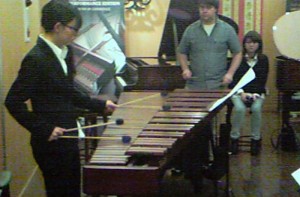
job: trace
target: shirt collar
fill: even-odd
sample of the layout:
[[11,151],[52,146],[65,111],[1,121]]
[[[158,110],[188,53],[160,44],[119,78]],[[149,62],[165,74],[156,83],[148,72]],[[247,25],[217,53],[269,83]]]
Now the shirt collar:
[[256,53],[255,56],[253,58],[249,59],[249,57],[247,53],[246,52],[245,57],[248,61],[251,60],[255,61],[259,58],[258,57]]
[[61,59],[65,59],[67,55],[68,51],[68,48],[65,46],[62,47],[64,48],[60,48],[51,41],[47,39],[41,34],[40,33],[39,37],[44,40],[47,44],[52,50],[57,57]]
[[[222,21],[217,17],[219,16],[216,16],[216,20],[214,24],[213,23],[214,27],[218,26],[218,24]],[[200,27],[204,28],[204,26],[203,22],[199,19],[199,23]]]
[[249,58],[248,54],[245,54],[245,59],[246,57],[247,63],[248,65],[253,68],[256,64],[258,61],[257,53],[253,58],[249,59]]

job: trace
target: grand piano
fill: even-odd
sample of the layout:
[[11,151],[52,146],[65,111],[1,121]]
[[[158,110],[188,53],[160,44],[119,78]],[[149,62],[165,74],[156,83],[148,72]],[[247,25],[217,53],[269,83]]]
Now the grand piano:
[[[282,127],[280,135],[281,149],[284,151],[295,151],[299,148],[296,141],[295,132],[291,123],[291,118],[290,111],[300,111],[300,100],[293,99],[293,95],[300,90],[300,65],[299,40],[298,38],[299,34],[293,23],[300,19],[300,11],[295,11],[288,14],[281,16],[275,23],[273,27],[273,35],[275,44],[281,55],[276,58],[276,85],[279,92],[279,101],[281,109],[282,117]],[[300,122],[298,117],[295,122]]]
[[[284,151],[297,151],[298,149],[297,141],[295,136],[295,132],[291,123],[291,111],[300,111],[300,101],[293,99],[294,94],[300,90],[300,76],[299,72],[300,68],[300,62],[296,60],[280,56],[279,55],[276,59],[277,64],[276,67],[276,85],[279,92],[279,97],[280,107],[282,119],[282,127],[280,135],[281,143],[281,149]],[[300,118],[293,120],[296,123],[300,123]]]

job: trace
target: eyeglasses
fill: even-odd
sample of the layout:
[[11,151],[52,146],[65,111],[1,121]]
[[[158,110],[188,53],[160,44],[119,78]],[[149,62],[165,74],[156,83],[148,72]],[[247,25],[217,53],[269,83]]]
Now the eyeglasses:
[[63,26],[67,27],[77,33],[78,33],[79,29],[80,28],[72,27],[74,26],[65,25]]

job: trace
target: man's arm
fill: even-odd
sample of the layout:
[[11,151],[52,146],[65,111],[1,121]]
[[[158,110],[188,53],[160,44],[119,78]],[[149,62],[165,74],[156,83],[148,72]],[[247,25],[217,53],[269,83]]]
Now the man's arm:
[[240,53],[233,54],[233,57],[229,68],[227,72],[223,78],[223,84],[228,84],[232,82],[233,78],[233,76],[240,65],[242,60],[242,52],[238,52]]
[[182,53],[178,53],[178,59],[181,66],[182,71],[182,75],[184,79],[188,79],[192,77],[192,73],[189,68],[188,63],[188,59],[187,55]]

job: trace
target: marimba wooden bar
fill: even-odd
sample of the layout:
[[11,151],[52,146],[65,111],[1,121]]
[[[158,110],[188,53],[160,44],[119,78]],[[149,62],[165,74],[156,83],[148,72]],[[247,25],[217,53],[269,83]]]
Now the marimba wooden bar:
[[[119,104],[130,102],[131,100],[140,99],[142,101],[131,104],[139,107],[130,108],[130,103],[128,107],[117,109],[112,115],[111,119],[123,118],[125,123],[122,125],[108,125],[102,136],[118,136],[127,135],[132,137],[131,144],[125,144],[120,141],[108,140],[99,141],[96,149],[89,163],[83,166],[83,192],[89,195],[120,195],[143,196],[153,196],[159,194],[162,178],[165,172],[172,164],[172,160],[182,152],[190,138],[197,132],[202,132],[197,129],[208,123],[222,106],[209,113],[206,107],[212,102],[226,95],[227,91],[197,91],[175,90],[166,96],[162,96],[156,92],[126,92],[122,93],[119,100]],[[165,111],[161,108],[144,108],[141,106],[162,106],[164,105],[171,105],[170,110]],[[148,96],[153,98],[142,100]],[[158,94],[156,96],[150,95]]]

